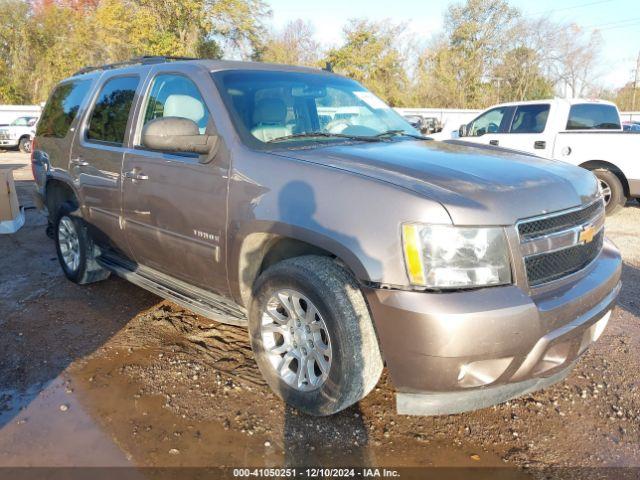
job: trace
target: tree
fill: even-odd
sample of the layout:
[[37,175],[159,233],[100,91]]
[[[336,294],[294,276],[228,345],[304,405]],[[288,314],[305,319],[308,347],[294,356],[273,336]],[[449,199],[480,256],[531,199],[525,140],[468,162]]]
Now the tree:
[[461,108],[475,108],[483,106],[494,82],[495,74],[494,69],[500,62],[502,53],[510,43],[515,22],[519,15],[518,10],[510,7],[506,0],[468,0],[463,4],[451,5],[445,15],[445,33],[448,38],[450,51],[447,56],[448,68],[455,70]]
[[299,19],[290,22],[280,31],[272,33],[266,42],[262,53],[261,60],[267,62],[294,65],[315,66],[319,65],[320,59],[320,45],[314,38],[314,29],[311,23]]
[[494,70],[494,77],[500,79],[496,102],[500,103],[503,99],[509,101],[533,100],[553,97],[553,82],[543,74],[540,64],[540,59],[537,52],[529,48],[521,46],[507,51],[501,62]]
[[29,25],[27,20],[28,10],[28,5],[20,0],[0,0],[0,10],[2,14],[0,18],[0,103],[25,103],[31,100],[27,85],[25,85],[26,75],[30,67],[30,61],[28,53],[28,35]]
[[264,0],[205,0],[207,7],[207,18],[211,25],[210,35],[220,40],[223,48],[231,55],[238,55],[243,59],[249,59],[258,60],[264,48],[263,40],[266,35],[266,28],[263,22],[272,14]]
[[504,64],[504,52],[510,51],[513,40],[513,33],[519,17],[519,11],[510,7],[506,0],[468,0],[464,3],[451,5],[445,15],[443,33],[434,39],[422,53],[416,69],[413,91],[413,98],[421,103],[441,107],[482,108],[496,101],[503,81],[499,67]]
[[392,25],[389,21],[375,22],[359,19],[349,20],[344,29],[345,43],[339,48],[330,49],[324,60],[332,65],[335,71],[341,73],[362,83],[392,106],[403,106],[407,104],[407,95],[408,79],[405,67],[406,61],[402,53],[400,44],[404,25]]
[[552,70],[559,88],[565,90],[563,95],[571,97],[581,97],[593,86],[598,77],[597,66],[599,62],[600,48],[603,39],[598,31],[587,32],[576,24],[572,24],[559,30],[554,42],[554,46],[550,46],[550,50],[554,53],[554,60]]
[[120,61],[142,55],[176,55],[221,58],[225,47],[227,55],[239,55],[243,58],[251,57],[261,50],[265,16],[269,13],[262,0],[36,0],[30,3],[20,0],[0,0],[0,103],[37,103],[45,100],[53,85],[82,67]]

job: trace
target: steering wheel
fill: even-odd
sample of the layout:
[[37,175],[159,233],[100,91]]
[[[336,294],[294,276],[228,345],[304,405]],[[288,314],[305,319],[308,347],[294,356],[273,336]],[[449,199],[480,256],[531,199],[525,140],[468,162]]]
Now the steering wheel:
[[348,120],[341,119],[331,121],[325,126],[325,130],[331,133],[338,134],[342,132],[352,124]]

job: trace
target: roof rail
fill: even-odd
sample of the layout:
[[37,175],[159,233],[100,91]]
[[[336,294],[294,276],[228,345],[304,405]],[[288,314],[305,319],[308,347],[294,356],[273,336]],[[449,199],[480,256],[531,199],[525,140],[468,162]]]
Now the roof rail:
[[189,60],[197,60],[199,58],[178,56],[140,56],[125,61],[102,65],[100,66],[91,66],[85,67],[75,72],[73,76],[81,75],[98,70],[105,70],[118,68],[130,65],[135,65],[140,64],[145,65],[163,63],[172,61]]

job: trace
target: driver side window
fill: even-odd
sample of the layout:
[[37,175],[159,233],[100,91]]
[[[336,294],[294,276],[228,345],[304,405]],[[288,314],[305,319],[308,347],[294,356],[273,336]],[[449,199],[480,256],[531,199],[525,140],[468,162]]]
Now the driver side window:
[[506,106],[494,109],[493,109],[485,113],[473,121],[469,130],[469,136],[473,136],[477,137],[489,133],[498,133],[499,129],[507,110]]
[[154,78],[147,102],[144,119],[144,125],[157,118],[168,117],[176,117],[185,118],[193,121],[198,125],[200,134],[204,134],[209,121],[209,113],[198,89],[192,81],[184,76],[176,74],[159,74]]

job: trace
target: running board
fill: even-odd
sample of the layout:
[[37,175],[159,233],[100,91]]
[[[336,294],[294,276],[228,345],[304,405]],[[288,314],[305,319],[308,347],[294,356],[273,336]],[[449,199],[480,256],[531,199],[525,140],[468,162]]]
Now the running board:
[[96,259],[100,265],[132,283],[209,319],[230,325],[247,326],[247,318],[245,309],[215,294],[211,293],[145,267],[137,266],[123,259],[104,254]]

